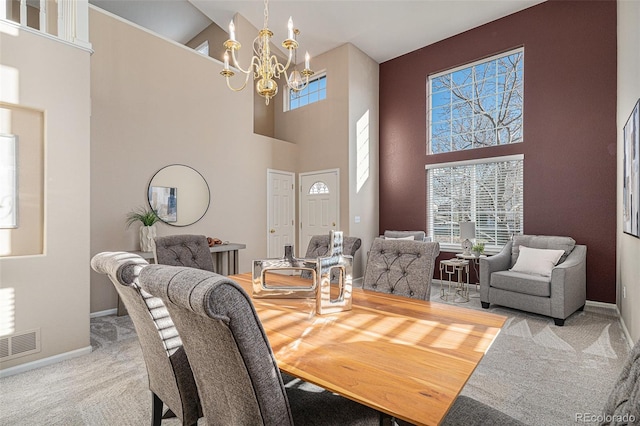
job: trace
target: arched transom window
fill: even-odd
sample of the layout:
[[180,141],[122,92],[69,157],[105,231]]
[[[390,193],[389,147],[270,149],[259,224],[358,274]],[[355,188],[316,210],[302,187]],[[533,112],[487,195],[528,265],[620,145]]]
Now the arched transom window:
[[329,189],[327,185],[323,182],[319,181],[317,181],[310,187],[309,191],[309,195],[329,194]]

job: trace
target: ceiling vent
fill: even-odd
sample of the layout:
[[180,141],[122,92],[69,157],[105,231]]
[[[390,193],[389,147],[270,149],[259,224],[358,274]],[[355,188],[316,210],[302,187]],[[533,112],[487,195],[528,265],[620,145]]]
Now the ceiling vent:
[[5,361],[15,358],[35,353],[40,352],[40,329],[36,329],[27,331],[7,336],[0,337],[0,360]]

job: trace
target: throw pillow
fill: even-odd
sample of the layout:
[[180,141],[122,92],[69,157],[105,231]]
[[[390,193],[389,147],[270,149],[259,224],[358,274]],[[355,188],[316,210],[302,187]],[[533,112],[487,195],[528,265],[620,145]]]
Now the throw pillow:
[[557,263],[564,253],[564,250],[540,249],[530,248],[522,245],[519,248],[519,254],[516,263],[511,269],[511,271],[539,275],[547,277],[551,277],[551,272],[553,268]]
[[417,241],[423,241],[425,237],[425,231],[399,231],[385,230],[384,235],[385,238],[398,238],[402,237],[411,236]]
[[408,236],[404,237],[385,237],[386,240],[414,240],[414,237],[412,236]]

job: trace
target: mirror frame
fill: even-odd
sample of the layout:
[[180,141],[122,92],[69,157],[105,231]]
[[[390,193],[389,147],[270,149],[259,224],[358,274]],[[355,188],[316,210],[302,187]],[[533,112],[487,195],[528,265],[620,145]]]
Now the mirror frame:
[[174,167],[183,167],[189,169],[197,174],[203,181],[207,191],[207,198],[208,196],[206,207],[202,213],[198,218],[194,220],[189,223],[181,224],[177,224],[172,222],[168,222],[160,218],[159,219],[161,222],[171,226],[178,227],[183,227],[192,225],[196,223],[202,219],[205,215],[210,207],[211,201],[211,192],[208,183],[202,174],[192,167],[184,164],[180,164],[176,163],[165,166],[156,171],[148,182],[146,196],[149,207],[153,209],[151,201],[149,194],[154,180],[161,172],[169,168]]

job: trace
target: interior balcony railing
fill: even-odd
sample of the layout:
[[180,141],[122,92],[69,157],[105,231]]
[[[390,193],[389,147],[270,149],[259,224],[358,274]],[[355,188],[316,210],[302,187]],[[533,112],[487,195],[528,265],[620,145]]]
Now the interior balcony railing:
[[88,13],[89,5],[87,0],[0,0],[0,20],[13,22],[23,28],[32,30],[87,49],[91,48],[89,41],[89,30]]

